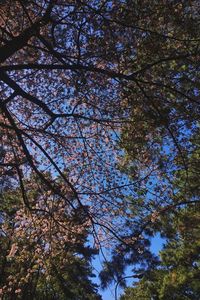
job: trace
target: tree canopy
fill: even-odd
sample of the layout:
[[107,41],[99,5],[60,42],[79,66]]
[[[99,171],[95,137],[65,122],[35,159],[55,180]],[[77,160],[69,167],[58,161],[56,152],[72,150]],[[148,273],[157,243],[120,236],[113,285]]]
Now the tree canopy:
[[[160,219],[182,207],[198,201],[195,185],[191,179],[196,176],[198,162],[192,163],[197,144],[200,106],[199,101],[199,63],[200,29],[199,18],[200,6],[199,1],[164,1],[94,0],[90,1],[72,0],[2,0],[0,4],[0,137],[0,180],[3,197],[1,201],[1,218],[2,230],[15,233],[12,239],[2,232],[1,239],[6,240],[2,262],[13,251],[14,257],[22,259],[14,246],[31,248],[37,257],[38,251],[48,253],[44,261],[49,268],[41,267],[40,278],[50,272],[55,255],[58,275],[50,284],[56,290],[59,284],[54,282],[62,275],[70,287],[70,292],[74,292],[71,281],[76,275],[65,273],[62,268],[68,267],[67,256],[72,260],[72,269],[76,271],[76,265],[85,272],[80,282],[79,296],[87,284],[91,297],[98,297],[95,288],[88,278],[91,272],[88,264],[94,248],[102,252],[106,248],[109,252],[109,259],[103,254],[105,262],[101,277],[103,286],[112,281],[123,284],[123,278],[126,265],[142,264],[144,272],[157,267],[158,259],[151,253],[149,237],[162,228]],[[27,270],[22,260],[21,268],[17,262],[11,267],[22,275]],[[27,261],[33,259],[28,250],[23,250]],[[46,277],[41,283],[41,292],[43,296]],[[5,283],[5,292],[10,288],[5,275]],[[88,238],[92,246],[85,250]],[[82,262],[87,251],[90,255]],[[174,231],[178,230],[172,220]],[[33,286],[36,279],[31,276]],[[49,253],[51,246],[54,251]]]
[[192,299],[199,299],[200,291],[199,279],[200,271],[199,249],[200,245],[199,226],[200,208],[198,200],[199,200],[199,178],[200,173],[199,162],[199,134],[196,140],[196,148],[189,158],[189,163],[190,167],[188,171],[187,192],[185,195],[185,173],[183,177],[183,171],[178,171],[177,179],[174,183],[176,189],[178,189],[177,196],[183,203],[183,199],[187,198],[188,203],[175,208],[163,216],[161,215],[158,224],[156,224],[156,230],[159,230],[166,241],[164,247],[159,253],[160,259],[159,265],[149,270],[139,282],[135,283],[134,287],[127,289],[121,299],[123,300],[134,299],[159,300],[172,299],[179,300],[183,299],[187,300]]
[[79,215],[73,213],[70,209],[69,205],[65,205],[64,201],[60,199],[42,186],[40,182],[33,176],[26,182],[28,198],[34,208],[31,213],[28,208],[24,206],[19,188],[4,188],[1,194],[0,212],[2,227],[1,226],[0,257],[0,274],[1,296],[5,299],[72,299],[76,300],[80,299],[96,300],[102,299],[97,293],[95,284],[92,283],[90,277],[93,277],[91,265],[91,259],[93,255],[98,254],[96,250],[87,245],[87,240],[89,232],[86,228],[87,218],[79,210]]

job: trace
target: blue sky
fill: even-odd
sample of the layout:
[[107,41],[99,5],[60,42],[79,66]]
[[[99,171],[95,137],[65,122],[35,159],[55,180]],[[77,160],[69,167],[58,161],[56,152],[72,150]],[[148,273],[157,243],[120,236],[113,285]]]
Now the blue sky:
[[[150,248],[153,253],[158,254],[159,254],[159,252],[162,248],[164,241],[160,236],[161,235],[157,234],[151,240],[151,246]],[[99,292],[102,296],[103,300],[115,300],[115,284],[111,284],[106,290],[99,290]],[[100,271],[102,267],[103,258],[102,260],[100,255],[95,258],[94,263],[95,272],[93,273],[97,276],[94,280],[95,283],[100,284],[100,282],[98,278],[98,274]],[[126,283],[127,281],[127,286],[132,286],[133,282],[137,280],[135,279],[127,278]],[[118,300],[119,300],[120,296],[123,292],[123,289],[119,287],[117,289],[117,294]],[[132,266],[131,266],[127,268],[126,272],[126,276],[131,276]]]

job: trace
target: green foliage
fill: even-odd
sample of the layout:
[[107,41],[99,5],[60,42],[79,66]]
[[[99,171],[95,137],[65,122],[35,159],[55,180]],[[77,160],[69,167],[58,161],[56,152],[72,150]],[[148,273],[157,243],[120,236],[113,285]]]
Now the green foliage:
[[[1,295],[5,300],[18,299],[36,299],[40,300],[45,299],[51,300],[55,299],[84,300],[100,300],[101,298],[97,291],[97,287],[90,279],[94,276],[92,272],[91,259],[98,252],[87,244],[88,231],[84,227],[84,220],[80,209],[79,216],[69,215],[69,206],[64,206],[65,212],[66,223],[60,219],[57,219],[65,226],[71,224],[72,231],[74,226],[81,232],[77,233],[77,240],[72,232],[66,233],[70,228],[66,228],[65,234],[70,236],[63,242],[63,233],[58,225],[54,234],[53,232],[55,224],[52,223],[52,227],[41,228],[42,225],[49,221],[48,214],[42,218],[40,223],[41,211],[34,215],[34,211],[23,210],[24,205],[20,189],[17,187],[1,190],[0,215],[1,226],[0,237],[0,289]],[[57,197],[52,199],[47,190],[41,190],[41,183],[32,175],[26,181],[29,189],[26,191],[33,208],[38,204],[43,203],[43,207],[39,207],[45,209],[43,199],[48,202],[49,208],[55,211],[54,217],[61,216],[56,208],[61,202]],[[32,219],[31,226],[26,226]],[[83,227],[80,231],[79,224]],[[20,208],[23,213],[19,214]],[[59,238],[56,242],[52,240]],[[33,234],[36,230],[36,235]],[[40,250],[43,249],[43,254]],[[18,233],[19,229],[20,235]]]
[[[135,28],[135,52],[126,59],[128,74],[135,74],[134,82],[129,82],[124,89],[124,107],[128,107],[130,114],[129,122],[123,126],[122,133],[121,145],[125,152],[125,156],[122,160],[121,167],[134,181],[141,181],[148,186],[150,180],[155,183],[148,189],[153,193],[163,196],[166,183],[169,191],[174,169],[177,165],[177,161],[182,162],[188,169],[187,160],[191,150],[191,137],[197,131],[199,116],[199,86],[198,79],[199,75],[198,62],[198,47],[200,39],[198,24],[196,28],[198,1],[187,2],[159,1],[150,1],[150,10],[148,1],[137,2],[125,1],[131,7],[122,13],[126,16],[126,22],[134,31],[134,22],[138,15],[138,32]],[[145,181],[146,176],[152,179]],[[139,34],[142,29],[144,34]]]
[[194,299],[198,300],[200,295],[200,285],[199,281],[200,271],[200,257],[199,253],[200,247],[200,206],[196,204],[187,208],[181,209],[180,211],[173,215],[173,222],[172,226],[175,233],[173,238],[168,238],[166,243],[162,251],[160,251],[160,264],[159,268],[150,270],[144,277],[144,278],[137,283],[135,283],[133,288],[128,288],[125,293],[121,298],[123,300],[131,300],[142,299],[149,300],[153,299],[158,300],[165,300],[169,299],[180,300],[184,299],[187,300]]
[[152,300],[168,300],[166,299],[182,300],[199,299],[200,295],[200,284],[199,280],[200,276],[200,207],[199,199],[200,193],[199,187],[200,183],[199,152],[199,135],[194,135],[193,140],[194,146],[192,154],[188,158],[188,164],[189,168],[186,173],[183,167],[176,172],[176,178],[173,184],[176,193],[174,196],[174,205],[162,215],[162,213],[156,225],[152,224],[153,230],[159,230],[166,241],[165,245],[159,254],[160,258],[160,262],[159,266],[148,271],[142,280],[134,284],[134,288],[128,288],[120,299],[124,300],[141,299]]
[[[89,281],[91,256],[95,253],[92,247],[86,247],[90,233],[96,246],[102,249],[110,247],[111,261],[107,261],[101,275],[103,286],[113,280],[124,285],[123,276],[127,265],[139,265],[142,272],[146,274],[153,270],[159,273],[157,258],[150,252],[149,238],[159,231],[168,240],[161,256],[161,271],[176,263],[171,261],[172,249],[181,248],[174,253],[184,258],[189,250],[181,239],[180,223],[184,228],[186,220],[182,216],[184,209],[192,209],[191,204],[199,198],[198,168],[199,164],[198,143],[191,140],[198,131],[199,109],[199,68],[200,44],[199,1],[129,0],[99,0],[83,1],[50,0],[12,1],[1,1],[0,62],[1,99],[0,104],[0,185],[6,177],[16,176],[14,188],[7,189],[0,200],[1,236],[2,256],[1,260],[3,288],[0,292],[6,297],[30,298],[30,292],[37,298],[78,298],[80,294],[86,297],[98,297],[94,285]],[[162,272],[163,282],[160,286],[170,285],[170,279]],[[181,285],[185,279],[181,275],[178,281]],[[80,278],[79,282],[74,285],[74,277]],[[146,285],[145,277],[141,282]]]

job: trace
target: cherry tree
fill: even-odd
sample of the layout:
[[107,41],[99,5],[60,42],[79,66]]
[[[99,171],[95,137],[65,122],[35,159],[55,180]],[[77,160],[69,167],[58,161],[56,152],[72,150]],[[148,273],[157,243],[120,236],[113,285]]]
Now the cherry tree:
[[[162,147],[168,142],[187,168],[184,156],[185,150],[184,143],[189,144],[188,132],[193,131],[196,127],[199,109],[198,75],[199,37],[197,22],[199,5],[197,0],[187,4],[161,1],[152,1],[150,8],[147,0],[139,4],[135,1],[76,1],[70,0],[12,1],[6,0],[1,3],[0,14],[1,42],[0,55],[0,77],[1,83],[0,122],[2,146],[2,156],[0,163],[2,176],[11,175],[16,185],[20,186],[24,209],[28,209],[31,218],[47,224],[44,230],[48,230],[48,219],[54,217],[49,206],[38,208],[29,195],[27,181],[33,173],[49,193],[49,200],[45,193],[41,201],[50,201],[53,195],[58,198],[61,206],[66,205],[71,214],[82,211],[88,221],[81,226],[89,228],[96,248],[118,246],[117,250],[121,256],[131,250],[132,254],[129,263],[139,250],[141,259],[150,256],[144,249],[149,247],[142,233],[152,220],[156,221],[158,209],[163,209],[163,197],[152,192],[162,205],[155,202],[151,208],[136,201],[133,210],[128,199],[137,199],[149,185],[149,178],[162,177],[164,173],[171,177],[170,161]],[[62,220],[62,214],[56,210],[56,221]],[[165,165],[164,172],[159,171],[160,162]],[[66,236],[60,226],[59,235]],[[24,211],[19,210],[19,217],[25,215]],[[123,173],[124,168],[133,181]],[[125,160],[123,146],[128,155]],[[138,215],[138,210],[141,206],[143,211]],[[164,194],[163,184],[160,194]]]

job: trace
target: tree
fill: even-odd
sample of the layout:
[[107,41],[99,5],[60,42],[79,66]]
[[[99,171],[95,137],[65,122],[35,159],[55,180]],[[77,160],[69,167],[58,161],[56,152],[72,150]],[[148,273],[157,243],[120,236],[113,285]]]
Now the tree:
[[[89,219],[94,242],[99,247],[109,247],[113,249],[129,249],[132,254],[138,252],[138,243],[144,248],[148,243],[142,233],[155,211],[155,207],[161,209],[166,206],[165,195],[161,196],[165,188],[166,178],[169,180],[173,170],[172,158],[182,160],[186,170],[185,153],[189,149],[189,136],[191,131],[195,131],[199,108],[199,87],[198,78],[199,42],[198,1],[179,2],[173,1],[123,1],[119,0],[107,1],[94,0],[89,2],[72,0],[10,1],[2,1],[0,16],[1,25],[0,47],[1,112],[0,123],[3,143],[8,152],[1,162],[3,174],[13,172],[20,186],[24,204],[31,213],[33,208],[27,193],[26,179],[32,172],[54,196],[60,198],[71,207],[72,211],[82,210]],[[149,210],[149,202],[141,205],[144,197],[139,197],[146,193],[151,179],[157,177],[165,173],[165,179],[153,189],[155,202]],[[123,151],[119,148],[121,136],[126,150],[133,157],[134,165],[129,164],[130,160],[122,161]],[[131,175],[135,181],[131,181],[121,170],[126,169],[126,161],[131,168]],[[174,157],[166,156],[166,143],[176,151]],[[130,209],[128,199],[135,199]],[[140,211],[140,216],[133,213],[135,208]],[[157,196],[156,187],[163,187],[159,191]],[[47,177],[47,169],[53,176]],[[157,165],[164,166],[158,170]]]
[[199,277],[200,272],[199,267],[199,204],[191,205],[190,208],[180,210],[173,218],[173,229],[176,233],[176,236],[168,240],[164,248],[160,253],[161,262],[159,268],[150,270],[144,277],[142,280],[135,284],[133,288],[128,288],[120,299],[126,300],[137,299],[143,299],[148,300],[153,299],[157,300],[174,299],[179,300],[199,299],[200,292]]
[[33,175],[27,182],[28,188],[27,193],[32,206],[32,213],[23,204],[19,187],[2,191],[0,209],[1,215],[0,264],[1,268],[0,285],[1,298],[6,299],[82,299],[94,300],[101,299],[96,290],[96,285],[91,282],[90,277],[92,277],[91,259],[93,255],[97,254],[96,250],[87,245],[87,240],[89,232],[87,223],[88,219],[80,211],[75,214],[70,212],[70,207],[63,202],[63,200],[56,197],[48,190],[44,190],[39,181]]
[[[159,266],[150,270],[144,275],[143,279],[136,283],[133,288],[128,288],[120,299],[126,300],[130,299],[153,299],[157,300],[173,299],[177,300],[181,299],[199,299],[200,291],[199,277],[200,273],[200,259],[199,252],[200,246],[199,223],[200,214],[199,195],[199,169],[199,134],[193,137],[193,142],[195,146],[192,154],[188,160],[189,169],[187,174],[187,182],[185,176],[186,176],[184,168],[176,172],[176,179],[174,183],[174,188],[177,193],[173,210],[169,210],[167,214],[159,216],[159,220],[155,227],[152,224],[152,230],[159,230],[162,235],[166,240],[165,245],[159,254],[160,258],[160,262]],[[188,186],[185,186],[186,181]]]

